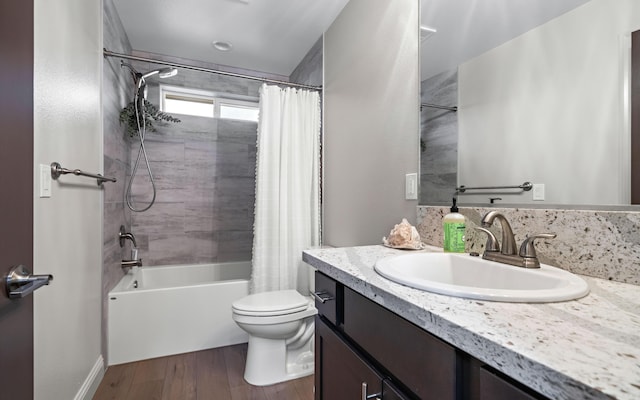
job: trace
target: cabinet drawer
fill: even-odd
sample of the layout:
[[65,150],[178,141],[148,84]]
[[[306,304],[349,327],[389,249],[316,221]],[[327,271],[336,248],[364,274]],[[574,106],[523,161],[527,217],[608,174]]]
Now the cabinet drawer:
[[338,284],[332,279],[321,273],[316,271],[315,274],[315,290],[314,294],[315,302],[315,306],[318,310],[318,314],[323,316],[334,325],[339,325],[340,310],[338,312],[338,304],[341,304],[338,298],[341,295]]
[[507,378],[503,378],[496,373],[486,367],[482,367],[480,370],[480,400],[542,400],[546,399],[542,395],[536,394],[518,384],[510,382]]
[[366,352],[381,364],[400,382],[422,399],[435,399],[440,400],[455,399],[456,385],[456,352],[454,348],[424,331],[416,326],[346,287],[344,287],[344,332]]

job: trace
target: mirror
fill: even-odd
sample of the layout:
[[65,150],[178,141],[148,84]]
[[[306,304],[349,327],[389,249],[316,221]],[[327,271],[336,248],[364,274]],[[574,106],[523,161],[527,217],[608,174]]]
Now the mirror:
[[458,194],[459,204],[494,204],[531,205],[546,207],[559,205],[581,208],[594,205],[630,205],[630,124],[629,120],[630,32],[640,29],[640,11],[632,0],[611,2],[606,0],[520,1],[507,0],[475,1],[471,7],[465,2],[442,0],[422,0],[421,25],[426,36],[421,45],[422,103],[458,107],[456,111],[427,107],[421,109],[421,183],[420,204],[449,204],[458,184],[470,187],[515,186],[531,181],[534,190],[509,189],[501,190],[470,190]]

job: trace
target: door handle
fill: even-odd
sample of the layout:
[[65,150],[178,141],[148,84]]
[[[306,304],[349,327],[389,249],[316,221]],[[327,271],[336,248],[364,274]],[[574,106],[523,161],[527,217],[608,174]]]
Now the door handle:
[[53,275],[32,275],[28,268],[22,264],[11,268],[5,279],[6,289],[9,298],[13,299],[25,297],[25,296],[30,294],[37,289],[45,285],[48,285],[53,279]]

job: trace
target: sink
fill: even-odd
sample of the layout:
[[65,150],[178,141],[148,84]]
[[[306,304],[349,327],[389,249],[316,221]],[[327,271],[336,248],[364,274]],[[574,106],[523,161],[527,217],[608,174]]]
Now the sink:
[[582,278],[567,271],[544,264],[538,269],[529,269],[512,266],[464,254],[440,253],[414,253],[380,259],[375,265],[375,271],[384,277],[398,283],[418,289],[441,294],[472,299],[508,302],[531,302],[536,303],[572,300],[585,296],[589,293],[588,285]]

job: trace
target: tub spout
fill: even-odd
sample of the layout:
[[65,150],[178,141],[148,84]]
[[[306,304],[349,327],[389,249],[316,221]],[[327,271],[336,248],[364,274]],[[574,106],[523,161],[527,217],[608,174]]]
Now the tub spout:
[[142,259],[136,259],[134,260],[122,260],[121,264],[122,268],[141,267],[142,267]]

